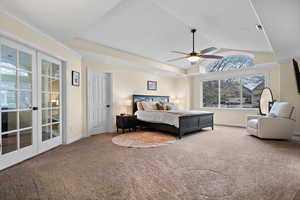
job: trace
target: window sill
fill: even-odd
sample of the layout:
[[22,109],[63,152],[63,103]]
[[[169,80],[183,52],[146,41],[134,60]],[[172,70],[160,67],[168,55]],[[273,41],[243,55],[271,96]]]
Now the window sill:
[[257,111],[258,113],[259,109],[257,108],[224,108],[208,107],[200,107],[200,109],[216,110],[223,110],[238,111]]

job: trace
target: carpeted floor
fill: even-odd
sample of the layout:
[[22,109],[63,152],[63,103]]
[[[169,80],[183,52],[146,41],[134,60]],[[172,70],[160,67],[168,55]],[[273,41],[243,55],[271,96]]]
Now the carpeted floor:
[[70,145],[62,146],[9,169],[0,172],[0,200],[24,200],[30,199],[85,200],[103,199],[112,200],[118,199],[147,200],[196,200],[200,199],[219,200],[300,200],[300,144],[282,141],[264,141],[247,135],[244,129],[239,128],[217,127],[214,131],[209,130],[187,136],[173,144],[154,148],[137,149],[121,147],[112,143],[111,139],[116,134],[105,134],[84,139]]

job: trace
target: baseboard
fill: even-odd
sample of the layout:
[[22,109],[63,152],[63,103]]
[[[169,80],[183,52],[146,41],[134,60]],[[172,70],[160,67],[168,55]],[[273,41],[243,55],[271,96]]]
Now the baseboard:
[[220,123],[216,123],[213,125],[220,126],[228,126],[233,127],[246,128],[246,126],[244,125],[236,124],[232,124]]
[[292,140],[297,141],[299,141],[300,143],[300,132],[295,132],[293,136],[292,135]]
[[295,136],[299,136],[300,138],[300,132],[296,131],[294,133]]
[[82,137],[80,134],[79,136],[75,136],[71,138],[69,138],[67,139],[67,143],[65,144],[70,144],[77,141],[81,139]]

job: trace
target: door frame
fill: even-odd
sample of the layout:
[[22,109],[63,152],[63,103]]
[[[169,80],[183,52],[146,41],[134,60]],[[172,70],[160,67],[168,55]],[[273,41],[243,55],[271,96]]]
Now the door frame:
[[86,104],[86,137],[88,137],[96,134],[91,133],[89,130],[89,119],[88,115],[89,109],[89,85],[88,81],[91,73],[93,73],[93,71],[98,71],[99,73],[108,74],[110,75],[110,90],[108,96],[109,94],[110,100],[110,110],[108,116],[109,114],[109,124],[106,132],[110,133],[113,132],[113,108],[114,110],[113,101],[113,74],[111,71],[107,71],[99,69],[92,67],[87,67],[86,80],[85,82],[86,86],[86,100],[85,98]]

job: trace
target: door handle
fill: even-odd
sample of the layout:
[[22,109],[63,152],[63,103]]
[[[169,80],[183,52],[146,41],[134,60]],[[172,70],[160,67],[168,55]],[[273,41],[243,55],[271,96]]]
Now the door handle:
[[34,111],[38,110],[38,107],[32,107],[33,112]]
[[107,108],[110,108],[110,105],[106,105]]

